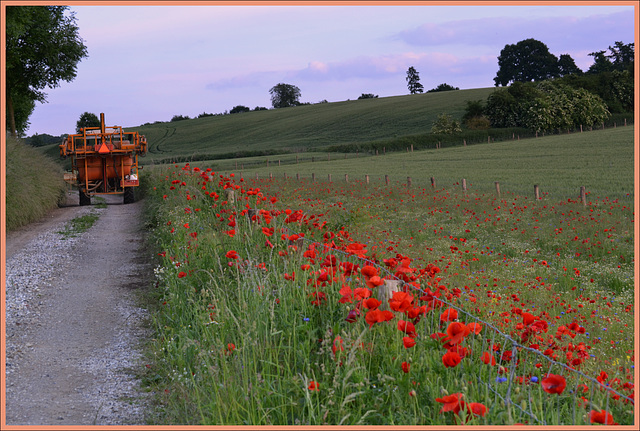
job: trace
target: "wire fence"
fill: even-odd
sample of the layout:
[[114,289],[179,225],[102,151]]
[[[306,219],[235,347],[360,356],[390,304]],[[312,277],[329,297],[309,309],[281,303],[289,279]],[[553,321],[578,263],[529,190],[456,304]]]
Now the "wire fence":
[[[482,359],[475,356],[478,365],[480,360],[488,366],[473,367],[476,376],[470,377],[462,360],[458,367],[447,369],[456,372],[462,386],[473,381],[487,390],[494,398],[493,406],[501,406],[506,416],[504,422],[537,425],[581,425],[593,423],[583,408],[588,407],[589,411],[609,411],[613,400],[634,405],[634,399],[611,387],[610,382],[620,381],[619,369],[614,376],[607,376],[608,383],[589,376],[576,368],[556,360],[551,352],[538,350],[527,345],[502,331],[494,324],[441,297],[434,297],[432,293],[405,282],[390,270],[371,260],[326,244],[301,237],[307,247],[314,246],[326,255],[336,253],[342,255],[344,260],[373,266],[386,275],[384,279],[397,281],[399,289],[409,289],[418,296],[429,296],[433,309],[428,318],[420,319],[421,329],[427,334],[435,334],[442,330],[438,309],[446,308],[458,311],[458,321],[464,320],[466,325],[473,323],[483,325],[483,337],[473,337],[467,352],[488,352]],[[571,396],[571,404],[546,396],[540,384],[544,377],[556,373],[565,375],[567,384],[566,390]]]

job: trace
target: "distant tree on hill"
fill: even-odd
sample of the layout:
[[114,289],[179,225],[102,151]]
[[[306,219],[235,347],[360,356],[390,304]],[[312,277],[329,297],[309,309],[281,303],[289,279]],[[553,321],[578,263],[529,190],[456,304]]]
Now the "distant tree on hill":
[[419,74],[412,65],[407,71],[406,79],[408,87],[410,94],[422,93],[424,88],[422,84],[420,84],[419,79],[420,81]]
[[76,133],[80,133],[82,128],[89,127],[101,127],[101,122],[97,115],[88,112],[84,112],[80,117],[76,125]]
[[280,83],[273,87],[269,91],[271,95],[272,106],[275,108],[280,108],[300,105],[299,98],[301,97],[301,93],[300,89],[296,86],[284,83]]
[[248,107],[242,105],[238,105],[233,108],[232,109],[229,113],[232,114],[246,112],[248,112],[252,110]]
[[548,47],[543,43],[537,40],[530,38],[512,45],[508,44],[502,49],[498,58],[499,69],[495,78],[494,77],[495,86],[505,86],[512,82],[527,82],[544,80],[558,76],[558,58],[549,52]]
[[574,74],[582,74],[582,70],[577,67],[573,58],[568,54],[561,54],[558,60],[558,76],[562,77]]
[[378,98],[378,95],[375,95],[371,93],[366,93],[368,94],[363,93],[362,95],[358,97],[358,100],[363,99]]
[[454,87],[448,84],[444,83],[443,83],[432,89],[427,91],[427,93],[434,92],[448,91],[459,90],[459,87]]
[[214,114],[212,113],[208,113],[204,112],[201,114],[199,114],[197,118],[201,118],[205,117],[214,116]]
[[268,108],[264,107],[256,106],[254,109],[254,111],[257,111],[268,110]]
[[178,115],[174,115],[170,121],[172,122],[185,120],[189,120],[191,118],[188,116]]

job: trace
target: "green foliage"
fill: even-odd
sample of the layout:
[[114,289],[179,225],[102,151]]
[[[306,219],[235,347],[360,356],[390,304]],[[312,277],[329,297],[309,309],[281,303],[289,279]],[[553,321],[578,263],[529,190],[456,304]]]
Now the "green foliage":
[[296,86],[290,84],[280,83],[270,89],[271,99],[273,108],[281,108],[286,107],[297,106],[300,104],[299,99],[301,97],[301,93],[300,89]]
[[47,212],[56,207],[65,198],[65,184],[63,180],[63,173],[59,164],[36,149],[26,145],[17,139],[9,138],[6,142],[6,168],[4,180],[6,185],[6,229],[10,231],[27,224],[36,221],[44,216]]
[[512,45],[508,44],[502,49],[498,58],[499,69],[494,80],[496,86],[505,86],[512,82],[527,82],[544,80],[558,76],[558,58],[549,52],[548,48],[543,42],[530,38]]
[[[46,87],[54,88],[60,85],[61,81],[70,81],[75,78],[77,63],[87,55],[87,49],[79,35],[74,12],[65,17],[66,6],[6,6],[6,64],[7,124],[11,132],[15,137],[18,125],[23,128],[26,120],[20,116],[28,117],[33,108],[29,110],[26,101],[46,102],[46,95],[42,90]],[[17,122],[15,118],[16,107],[20,110]]]
[[472,118],[477,117],[483,116],[484,112],[484,100],[468,100],[466,103],[465,113],[462,117],[462,121],[466,121]]
[[268,110],[268,108],[264,107],[256,106],[254,109],[254,111],[259,111]]
[[431,129],[431,133],[436,134],[441,134],[450,135],[458,133],[462,131],[459,121],[455,120],[448,114],[443,113],[438,116]]
[[358,97],[358,100],[363,99],[379,98],[378,97],[378,95],[375,95],[371,93],[366,93],[368,94],[363,93],[362,95]]
[[468,119],[464,122],[465,126],[469,129],[474,130],[488,130],[491,125],[490,121],[487,117],[483,116],[476,116]]
[[76,132],[79,133],[81,132],[81,129],[88,127],[101,127],[101,122],[97,115],[88,112],[84,112],[80,117],[76,125]]
[[54,144],[59,144],[65,139],[66,135],[57,136],[53,136],[48,134],[37,134],[37,133],[29,137],[24,138],[23,142],[28,145],[35,147],[39,147]]
[[246,112],[250,112],[251,110],[250,108],[242,105],[237,105],[228,113],[232,114]]
[[187,120],[191,119],[190,118],[189,116],[178,115],[174,115],[170,121],[173,122]]
[[440,84],[436,87],[432,89],[427,91],[427,93],[437,92],[446,91],[460,90],[460,88],[458,87],[454,87],[448,84],[444,83]]
[[420,78],[419,79],[419,74],[412,65],[407,71],[406,79],[408,87],[410,94],[422,93],[424,88],[422,84],[419,82]]
[[575,74],[579,75],[582,74],[582,70],[579,69],[575,63],[574,59],[568,54],[561,54],[558,60],[558,76],[562,77],[565,76]]
[[558,79],[559,82],[577,89],[584,89],[600,97],[606,104],[610,112],[614,113],[633,112],[634,108],[633,96],[634,92],[634,84],[633,73],[628,70],[613,70],[613,71],[598,73],[589,73],[581,75],[571,75]]

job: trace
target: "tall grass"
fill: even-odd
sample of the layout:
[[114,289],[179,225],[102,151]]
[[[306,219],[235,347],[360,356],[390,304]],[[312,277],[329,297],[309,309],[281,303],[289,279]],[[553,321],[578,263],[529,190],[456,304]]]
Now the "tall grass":
[[[629,384],[633,334],[624,331],[634,317],[627,310],[632,297],[629,207],[610,200],[590,202],[586,217],[577,201],[532,203],[513,195],[501,198],[436,190],[411,191],[405,187],[281,180],[243,180],[187,167],[178,166],[153,170],[145,182],[149,186],[150,224],[160,255],[155,294],[160,308],[145,380],[159,394],[157,415],[151,422],[172,424],[237,425],[453,425],[463,421],[470,425],[532,423],[589,425],[591,411],[609,410],[621,424],[632,420],[628,401],[614,401],[591,376],[605,370],[617,389]],[[337,262],[363,266],[367,263],[346,252],[346,244],[366,243],[368,258],[391,270],[396,265],[382,260],[410,258],[404,268],[412,274],[432,262],[442,270],[417,282],[423,292],[438,293],[461,309],[459,322],[479,324],[484,328],[464,340],[464,357],[455,367],[446,364],[438,334],[448,331],[439,307],[411,317],[398,312],[390,323],[365,321],[366,306],[355,321],[344,320],[359,300],[344,301],[346,284],[353,291],[368,285],[358,269],[353,273]],[[523,310],[549,323],[549,330],[539,334],[541,345],[522,346],[522,316]],[[439,400],[461,393],[467,403],[479,403],[488,408],[484,415],[447,412]],[[568,381],[564,394],[548,394],[539,383],[547,373],[562,374]],[[398,329],[399,319],[412,319],[416,326],[415,347],[402,346],[407,335]],[[569,373],[563,362],[577,358],[577,345],[592,357],[572,363],[589,374]],[[570,322],[585,326],[588,332],[575,338],[566,332]],[[603,284],[611,274],[622,283],[617,291]],[[494,366],[482,362],[479,356],[485,352],[498,363]],[[293,240],[291,233],[304,234],[308,241]],[[591,389],[591,396],[576,390],[584,385]],[[607,319],[603,330],[593,316]],[[571,241],[575,236],[592,238],[587,242]],[[410,285],[404,285],[416,298],[421,295]],[[249,210],[262,209],[253,220]],[[302,219],[293,218],[299,208]]]
[[9,231],[42,218],[46,213],[57,206],[65,198],[65,184],[62,170],[59,164],[44,155],[36,149],[26,145],[16,139],[8,138],[6,142],[6,171],[5,175],[6,187],[6,229]]

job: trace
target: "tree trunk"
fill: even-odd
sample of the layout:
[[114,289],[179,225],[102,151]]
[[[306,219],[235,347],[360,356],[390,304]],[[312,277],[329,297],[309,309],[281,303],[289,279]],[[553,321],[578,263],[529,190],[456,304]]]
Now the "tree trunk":
[[9,91],[7,91],[7,113],[9,121],[9,125],[10,129],[11,137],[15,138],[17,137],[14,111],[12,99]]

